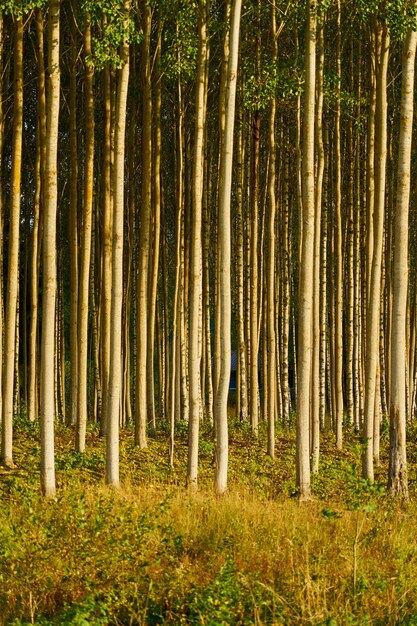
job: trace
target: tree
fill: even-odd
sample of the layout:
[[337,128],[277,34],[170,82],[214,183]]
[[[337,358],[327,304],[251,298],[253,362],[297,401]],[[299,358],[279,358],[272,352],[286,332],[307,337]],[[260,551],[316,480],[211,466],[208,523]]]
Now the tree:
[[219,376],[214,407],[214,414],[216,426],[216,459],[215,488],[217,493],[222,494],[227,489],[228,443],[227,402],[230,374],[231,352],[231,293],[230,289],[231,243],[231,215],[232,170],[233,158],[233,144],[238,58],[240,26],[241,0],[234,0],[231,13],[230,32],[230,53],[228,61],[225,129],[220,164],[221,183],[219,201],[219,278],[219,284],[217,305],[220,310],[218,318],[221,325],[220,334],[220,348],[221,352]]
[[60,49],[60,0],[48,0],[48,44],[47,97],[46,161],[45,174],[46,184],[44,217],[43,222],[43,275],[41,366],[40,399],[41,437],[41,483],[42,491],[46,497],[55,497],[54,435],[55,402],[54,389],[54,377],[50,375],[55,369],[55,317],[56,295],[56,222],[58,195],[57,155],[58,143],[58,131],[60,92],[60,71],[59,67]]
[[305,82],[303,128],[302,163],[302,220],[301,257],[299,279],[298,348],[298,387],[297,410],[297,455],[296,459],[297,479],[297,485],[300,499],[309,499],[311,490],[310,481],[310,447],[309,440],[310,418],[310,391],[311,355],[312,351],[311,332],[313,296],[313,268],[311,262],[314,250],[315,204],[314,155],[315,111],[316,55],[316,7],[313,0],[308,0],[307,6],[305,67]]
[[200,0],[199,7],[199,20],[198,24],[199,40],[198,62],[196,82],[196,104],[193,169],[193,197],[191,225],[190,291],[189,360],[188,359],[190,404],[188,460],[187,471],[187,483],[191,488],[195,488],[197,484],[199,425],[202,413],[202,403],[200,378],[201,362],[202,312],[202,205],[204,161],[204,136],[206,116],[207,96],[207,83],[206,79],[208,50],[207,30],[208,10],[208,0]]
[[13,455],[13,410],[16,344],[16,327],[18,292],[20,221],[21,187],[23,112],[23,16],[18,13],[14,20],[14,69],[12,155],[10,214],[7,284],[4,336],[4,364],[2,374],[2,449],[1,456],[3,464],[10,468],[14,468]]
[[414,29],[409,29],[403,47],[402,72],[401,115],[400,120],[397,188],[397,197],[395,221],[394,257],[393,306],[392,329],[390,422],[390,457],[388,487],[391,493],[408,499],[407,463],[406,454],[406,369],[405,365],[406,343],[408,272],[409,201],[410,197],[410,174],[414,102],[414,83],[417,34]]
[[[373,241],[372,262],[366,320],[366,357],[365,380],[365,411],[363,431],[365,446],[363,457],[363,475],[372,482],[374,478],[373,451],[375,397],[378,391],[376,387],[377,369],[377,363],[379,359],[379,339],[381,270],[383,237],[386,170],[387,142],[387,72],[390,36],[386,24],[380,25],[375,18],[376,35],[375,39],[376,51],[376,101],[375,124],[375,187],[373,225],[374,236]],[[368,248],[367,255],[371,254]]]
[[[106,426],[107,424],[106,449],[106,483],[118,488],[119,483],[119,430],[121,399],[121,385],[122,379],[121,356],[123,285],[123,236],[124,214],[124,169],[125,147],[126,111],[129,76],[129,45],[126,32],[121,48],[121,67],[117,70],[118,77],[115,116],[115,139],[114,158],[112,252],[112,274],[109,375]],[[124,30],[128,19],[130,7],[129,0],[125,0],[123,4]]]

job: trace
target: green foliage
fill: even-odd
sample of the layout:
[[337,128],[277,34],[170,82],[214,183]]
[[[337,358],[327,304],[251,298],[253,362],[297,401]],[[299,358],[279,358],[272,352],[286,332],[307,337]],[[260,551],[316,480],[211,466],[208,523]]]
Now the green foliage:
[[177,0],[174,2],[168,2],[163,5],[164,22],[165,26],[163,36],[165,50],[163,56],[163,62],[164,72],[167,78],[174,78],[180,76],[187,78],[192,78],[196,70],[198,50],[197,24],[198,20],[197,5],[193,0]]
[[[87,451],[84,456],[73,452],[73,430],[57,428],[57,457],[58,501],[47,502],[41,498],[38,485],[39,446],[35,444],[34,432],[21,418],[16,427],[17,471],[0,470],[0,494],[4,505],[0,510],[0,623],[18,626],[72,624],[212,624],[248,624],[312,623],[311,615],[320,615],[320,623],[364,624],[370,614],[376,623],[387,623],[388,616],[395,616],[396,623],[409,623],[417,613],[417,550],[413,522],[417,510],[413,502],[405,510],[386,497],[380,484],[371,485],[360,478],[361,447],[353,433],[347,431],[344,451],[336,450],[333,434],[323,433],[320,472],[313,480],[316,501],[301,505],[287,497],[295,482],[295,430],[277,431],[277,459],[273,461],[265,455],[266,431],[263,423],[256,438],[248,425],[230,419],[230,492],[220,499],[213,495],[212,436],[210,427],[201,425],[200,492],[191,494],[184,490],[187,440],[186,424],[176,442],[176,470],[169,468],[166,459],[166,437],[158,434],[146,451],[133,446],[132,434],[122,431],[121,452],[122,491],[115,492],[103,486],[103,441],[93,432],[87,433]],[[382,463],[386,463],[387,440],[382,440]],[[353,563],[356,569],[354,597],[352,593]],[[416,484],[411,481],[411,495]]]
[[95,0],[84,0],[81,7],[83,14],[90,13],[91,17],[91,22],[94,29],[92,37],[92,43],[93,53],[91,58],[86,60],[98,69],[102,69],[106,64],[116,68],[121,68],[123,63],[118,51],[126,39],[127,43],[140,43],[143,34],[137,28],[133,12],[126,16],[123,0],[101,0],[98,2]]
[[31,11],[36,8],[45,8],[47,4],[47,0],[0,0],[0,11],[7,15],[8,14],[12,15],[17,18],[19,18],[27,14]]
[[264,110],[275,95],[278,78],[276,68],[272,62],[265,60],[262,65],[258,74],[255,72],[250,59],[246,59],[245,75],[247,75],[244,86],[244,108],[251,110]]
[[417,25],[417,9],[414,0],[357,0],[357,12],[360,20],[365,23],[369,21],[374,16],[380,21],[384,23],[388,26],[392,38],[400,40],[404,39],[406,34],[409,29],[416,29]]
[[415,2],[412,0],[388,0],[386,3],[386,18],[392,37],[396,39],[403,40],[409,30],[416,30],[417,26],[417,8]]
[[349,509],[355,511],[361,511],[369,513],[375,511],[382,497],[386,495],[386,490],[384,485],[377,482],[373,483],[366,479],[361,478],[360,473],[360,460],[362,452],[362,446],[357,446],[355,451],[356,459],[353,463],[347,465],[345,472],[346,504]]

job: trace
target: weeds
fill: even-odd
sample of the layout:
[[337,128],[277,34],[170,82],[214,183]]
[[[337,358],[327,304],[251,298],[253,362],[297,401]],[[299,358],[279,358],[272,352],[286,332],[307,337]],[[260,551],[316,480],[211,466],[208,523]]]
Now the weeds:
[[276,462],[265,456],[263,436],[256,440],[244,426],[232,430],[230,492],[220,500],[212,494],[212,468],[213,442],[208,432],[202,438],[200,491],[191,495],[184,488],[186,449],[186,435],[178,433],[176,471],[167,466],[165,440],[157,437],[146,451],[138,451],[124,434],[121,447],[123,490],[118,494],[102,486],[104,446],[95,432],[90,432],[86,455],[73,453],[71,431],[59,430],[57,440],[59,493],[57,502],[45,502],[38,493],[37,450],[31,429],[18,430],[18,472],[0,472],[0,490],[4,505],[0,511],[0,624],[26,625],[37,624],[92,626],[106,624],[171,625],[184,624],[222,625],[315,624],[417,623],[417,541],[414,528],[416,505],[401,508],[386,496],[382,484],[371,485],[359,477],[360,450],[356,439],[349,440],[343,453],[337,452],[331,439],[324,437],[320,475],[313,480],[317,500],[301,506],[288,496],[294,484],[293,433],[278,433]]

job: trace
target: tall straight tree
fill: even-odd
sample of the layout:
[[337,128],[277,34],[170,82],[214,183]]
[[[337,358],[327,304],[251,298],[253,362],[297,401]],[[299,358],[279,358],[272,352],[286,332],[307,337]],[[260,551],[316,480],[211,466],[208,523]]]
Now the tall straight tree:
[[38,367],[38,292],[39,270],[39,238],[40,207],[44,193],[45,173],[46,127],[46,105],[44,47],[44,15],[42,9],[36,9],[37,54],[38,76],[38,115],[36,161],[36,186],[33,213],[32,245],[31,254],[31,272],[30,276],[31,292],[31,311],[29,341],[29,369],[28,402],[27,412],[29,420],[33,422],[38,416],[38,399],[37,386],[39,378],[37,373]]
[[78,31],[75,16],[75,0],[72,0],[72,15],[70,27],[70,48],[69,93],[69,112],[70,178],[69,184],[70,188],[70,199],[68,229],[68,249],[70,269],[69,273],[70,283],[70,402],[69,423],[74,427],[77,422],[78,376],[78,268],[79,264],[78,253],[78,161],[77,118],[77,60],[78,56],[77,45],[77,35]]
[[[110,335],[110,358],[106,425],[107,429],[106,438],[106,483],[117,488],[119,484],[119,429],[121,402],[122,361],[122,314],[123,292],[123,237],[124,215],[124,172],[126,115],[129,74],[129,44],[125,35],[120,54],[122,65],[118,72],[118,78],[115,114],[115,145],[114,150],[113,193],[112,266],[111,312]],[[125,20],[127,19],[131,4],[125,0],[123,7]]]
[[385,202],[386,161],[387,157],[387,74],[390,38],[387,26],[379,23],[375,16],[376,42],[376,102],[375,125],[375,180],[374,213],[373,217],[374,235],[372,262],[366,320],[366,357],[365,380],[365,410],[363,432],[365,447],[363,455],[363,476],[372,482],[374,478],[373,449],[374,419],[375,398],[377,391],[376,383],[379,354],[380,296],[381,288],[381,273]]
[[313,352],[312,375],[312,418],[311,423],[312,427],[311,440],[312,472],[318,472],[320,447],[320,321],[320,268],[322,195],[325,159],[324,151],[322,121],[323,111],[323,85],[324,63],[324,19],[318,26],[317,42],[318,52],[317,82],[316,89],[316,126],[315,130],[317,151],[317,170],[315,196],[315,211],[314,256],[313,334]]
[[228,449],[228,437],[227,404],[230,375],[231,353],[231,282],[230,278],[231,268],[231,200],[232,188],[233,142],[239,45],[240,29],[241,0],[234,0],[232,7],[230,30],[230,50],[228,62],[225,125],[220,164],[220,177],[218,245],[219,255],[219,278],[217,306],[220,310],[218,318],[220,325],[220,365],[218,382],[214,404],[214,415],[216,427],[216,454],[215,489],[218,494],[224,493],[227,487]]
[[311,333],[313,305],[313,269],[312,262],[314,251],[315,205],[314,153],[315,117],[316,50],[316,6],[314,0],[308,0],[307,7],[304,106],[303,119],[302,172],[302,224],[301,257],[299,277],[298,330],[298,386],[297,409],[296,458],[297,484],[300,499],[307,499],[311,496],[310,473],[310,445],[309,441],[310,419],[310,391],[312,352],[312,340]]
[[208,7],[208,0],[199,0],[199,20],[198,24],[199,44],[196,95],[196,110],[193,167],[193,198],[191,231],[190,296],[189,355],[188,367],[189,371],[189,389],[190,405],[187,480],[188,485],[192,488],[197,485],[199,426],[202,413],[202,403],[200,378],[201,362],[202,310],[202,206],[204,159],[204,136],[206,117],[207,91],[207,82],[206,78],[208,49],[207,29]]
[[45,203],[43,219],[43,254],[42,327],[41,354],[40,408],[41,430],[41,486],[43,494],[47,497],[55,497],[54,436],[55,401],[54,378],[51,374],[55,369],[55,313],[57,276],[56,261],[56,223],[58,196],[57,154],[58,144],[58,130],[60,95],[60,74],[59,63],[60,41],[60,0],[50,0],[48,4],[49,13],[48,22],[47,114],[46,157],[46,177]]
[[[276,100],[274,96],[270,102],[268,137],[269,146],[268,197],[269,204],[268,221],[268,244],[267,275],[266,279],[267,289],[267,357],[268,370],[267,403],[268,437],[267,451],[270,458],[275,458],[275,422],[276,392],[276,346],[275,323],[275,275],[276,271],[275,244],[276,190],[275,192],[276,178],[275,137]],[[276,19],[276,7],[271,5],[271,14],[272,61],[276,66],[278,53]]]
[[[3,215],[3,195],[0,190],[0,293],[3,293],[3,274],[2,270],[3,264],[3,234],[4,230]],[[3,94],[3,61],[4,39],[4,23],[2,14],[0,11],[0,94]],[[0,176],[3,170],[3,155],[4,133],[4,123],[3,98],[0,96]],[[3,300],[1,296],[0,301],[0,363],[3,364]],[[3,393],[2,388],[2,377],[0,374],[0,416],[2,416]]]
[[140,235],[139,246],[139,266],[137,282],[137,334],[136,393],[135,444],[144,449],[147,445],[147,396],[146,375],[147,367],[154,366],[147,363],[148,317],[148,290],[151,228],[152,155],[152,104],[151,81],[151,63],[150,44],[152,11],[148,0],[141,0],[143,37],[142,44],[142,92],[143,96],[142,115],[142,175]]
[[91,28],[91,16],[88,11],[85,16],[84,46],[85,74],[84,86],[85,102],[85,156],[83,214],[81,232],[81,255],[79,285],[79,305],[77,325],[78,329],[78,361],[77,365],[78,383],[76,446],[77,451],[84,452],[87,422],[87,366],[88,332],[89,288],[91,257],[92,225],[94,169],[94,102],[93,87],[94,69],[90,59],[92,51]]
[[2,370],[2,391],[3,395],[2,414],[2,447],[1,458],[4,465],[13,469],[13,412],[16,339],[16,327],[19,275],[19,245],[21,190],[22,142],[23,120],[23,20],[22,15],[15,16],[13,59],[14,57],[14,70],[12,151],[10,211],[8,247],[8,264],[6,302],[4,337],[4,364]]
[[335,248],[336,264],[335,317],[335,340],[334,345],[335,359],[334,383],[336,423],[336,445],[341,450],[343,439],[343,284],[342,209],[342,172],[341,149],[341,62],[341,2],[337,0],[337,27],[336,50],[336,72],[337,76],[336,97],[335,142],[335,227],[334,244]]
[[395,222],[393,297],[391,368],[390,421],[390,458],[388,487],[392,494],[408,498],[407,462],[406,455],[406,369],[405,364],[406,346],[407,297],[408,281],[408,243],[409,221],[410,175],[414,103],[414,82],[417,33],[410,29],[403,46],[402,67],[402,86],[398,162],[397,196]]

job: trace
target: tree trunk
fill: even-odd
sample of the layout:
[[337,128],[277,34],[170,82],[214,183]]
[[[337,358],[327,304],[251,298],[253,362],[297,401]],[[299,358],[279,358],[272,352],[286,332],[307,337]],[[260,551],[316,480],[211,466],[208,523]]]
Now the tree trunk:
[[220,257],[218,261],[220,270],[219,275],[218,298],[217,305],[220,309],[220,365],[219,378],[214,406],[214,412],[216,427],[216,452],[215,489],[218,494],[224,493],[227,488],[228,446],[227,402],[230,377],[231,353],[231,286],[230,276],[231,254],[231,205],[232,183],[233,145],[238,58],[241,4],[241,0],[234,0],[232,7],[230,27],[230,51],[228,63],[226,108],[225,127],[220,164],[220,177],[221,183],[219,199],[219,249]]
[[81,254],[79,285],[79,306],[77,323],[78,335],[78,387],[77,410],[76,450],[84,453],[88,411],[88,400],[87,395],[88,371],[87,367],[88,345],[89,284],[91,248],[94,171],[94,107],[93,82],[94,70],[88,59],[91,54],[91,16],[87,12],[84,36],[85,80],[84,84],[85,90],[85,163]]
[[[77,29],[74,16],[71,20],[69,97],[69,131],[70,153],[70,203],[69,210],[68,243],[70,286],[70,404],[69,421],[71,425],[75,426],[77,422],[78,378],[78,253],[78,170],[77,111],[76,107],[77,97],[77,47],[76,43]],[[75,10],[74,1],[72,9]]]
[[373,256],[366,324],[366,359],[365,382],[365,411],[363,437],[366,445],[363,456],[363,477],[373,482],[374,477],[373,455],[374,412],[375,408],[376,378],[379,355],[380,288],[381,280],[382,245],[383,241],[386,165],[387,141],[387,71],[389,52],[389,34],[386,27],[376,26],[377,30],[381,29],[381,45],[377,66],[375,132],[375,189],[374,212],[374,237]]
[[9,235],[7,285],[4,337],[4,350],[3,381],[2,390],[3,394],[2,435],[2,462],[7,467],[13,468],[13,412],[15,365],[16,328],[19,275],[19,241],[20,219],[21,185],[23,112],[23,22],[21,18],[16,18],[14,34],[14,89],[13,112],[12,159]]
[[55,371],[55,320],[56,298],[56,223],[58,196],[57,150],[58,146],[58,127],[60,96],[60,76],[59,63],[60,41],[60,0],[50,0],[49,5],[48,34],[48,60],[46,163],[45,208],[43,222],[43,275],[42,308],[41,371],[40,394],[41,442],[41,486],[43,494],[47,497],[55,497],[54,436],[55,403],[54,394],[54,377],[50,373]]
[[406,388],[405,371],[407,294],[408,284],[408,246],[411,146],[413,129],[415,57],[416,53],[417,33],[410,30],[403,46],[401,112],[399,141],[397,199],[395,221],[394,266],[393,299],[391,368],[390,439],[390,459],[388,487],[392,494],[408,499],[407,461],[406,456],[406,403],[405,392]]
[[135,444],[141,448],[147,447],[147,388],[146,381],[147,359],[147,345],[149,328],[148,321],[148,288],[150,249],[151,225],[151,197],[152,175],[152,105],[150,51],[151,21],[151,9],[148,0],[142,0],[142,21],[143,25],[142,58],[143,109],[142,118],[143,123],[142,132],[142,189],[141,198],[142,202],[141,211],[139,250],[139,267],[137,285],[137,353],[136,376],[136,405],[135,428]]
[[190,408],[188,439],[187,485],[194,489],[197,485],[198,460],[199,425],[201,417],[202,405],[200,376],[201,370],[201,358],[202,312],[201,308],[202,302],[202,205],[204,158],[204,137],[206,114],[207,85],[206,78],[208,48],[207,33],[208,5],[207,0],[200,0],[199,7],[199,45],[196,96],[196,111],[193,167],[193,204],[191,230],[190,289],[189,361],[188,359]]
[[310,418],[310,392],[312,352],[312,339],[311,335],[313,296],[313,269],[311,261],[314,253],[315,199],[314,160],[315,106],[316,61],[316,19],[315,6],[313,0],[308,0],[307,11],[305,73],[305,84],[303,129],[302,190],[303,194],[302,203],[303,226],[302,233],[301,259],[299,279],[298,348],[298,380],[296,458],[297,484],[300,499],[310,499],[310,444],[309,440]]
[[[121,51],[122,67],[117,71],[118,77],[115,117],[115,146],[114,150],[113,209],[112,276],[111,302],[110,349],[110,370],[108,390],[108,404],[106,448],[106,483],[117,488],[119,484],[119,427],[121,404],[122,361],[122,314],[123,292],[123,235],[124,213],[124,171],[125,149],[126,108],[129,77],[129,46],[125,38]],[[130,8],[129,2],[125,1],[123,6],[126,19]]]
[[335,232],[336,281],[335,300],[335,374],[336,424],[336,444],[338,449],[342,449],[343,439],[343,288],[342,217],[341,142],[340,129],[341,107],[341,15],[340,0],[337,1],[337,28],[336,51],[336,68],[337,76],[336,99],[335,142],[335,167],[336,171],[335,190],[335,211],[336,215]]

